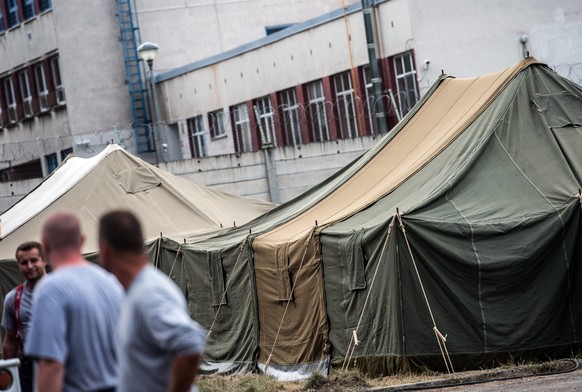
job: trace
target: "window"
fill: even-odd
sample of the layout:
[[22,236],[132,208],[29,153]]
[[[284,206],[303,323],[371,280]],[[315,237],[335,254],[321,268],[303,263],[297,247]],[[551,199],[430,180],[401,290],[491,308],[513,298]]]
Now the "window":
[[252,143],[250,123],[248,110],[245,103],[234,106],[232,109],[232,113],[234,122],[234,132],[235,144],[236,152],[247,152],[252,151]]
[[66,103],[65,97],[65,93],[61,78],[59,63],[59,57],[53,57],[50,62],[51,64],[52,73],[55,90],[56,96],[56,100],[58,105],[62,105]]
[[371,132],[374,133],[375,128],[374,119],[376,111],[375,110],[375,103],[374,88],[371,79],[371,73],[369,65],[362,68],[364,81],[366,97],[365,110],[367,115],[369,119],[369,124]]
[[18,77],[20,86],[20,90],[22,101],[24,116],[28,118],[32,117],[34,113],[32,103],[32,97],[28,73],[28,69],[25,69],[18,74]]
[[261,143],[261,147],[272,145],[276,147],[274,118],[274,112],[270,99],[268,96],[256,100],[254,108],[257,119]]
[[36,0],[24,0],[22,1],[23,7],[23,12],[24,20],[29,20],[35,17],[35,12],[34,1]]
[[39,63],[34,66],[35,81],[36,89],[39,101],[39,107],[41,112],[49,111],[47,81],[46,83],[45,68],[44,63]]
[[296,94],[294,89],[289,89],[280,93],[281,106],[283,114],[283,127],[285,134],[287,144],[296,145],[302,144],[302,139],[299,115],[299,107],[297,101]]
[[202,116],[198,116],[188,119],[187,122],[188,131],[190,138],[190,143],[191,153],[193,158],[201,158],[207,156],[206,144],[205,139],[205,135]]
[[62,161],[64,161],[67,157],[68,155],[73,154],[73,149],[72,147],[60,151],[61,162]]
[[2,9],[2,5],[0,3],[0,33],[3,33],[5,31],[4,24],[4,17]]
[[344,139],[356,137],[358,134],[355,111],[354,92],[352,85],[350,71],[336,75],[333,78],[337,102],[337,112],[339,123],[340,138]]
[[8,123],[14,123],[18,120],[17,115],[17,106],[16,99],[12,77],[6,77],[3,84],[5,96],[4,96],[8,114]]
[[47,168],[48,174],[52,173],[58,166],[58,161],[56,152],[51,154],[45,155],[45,160]]
[[308,114],[312,136],[312,140],[318,142],[330,140],[327,115],[325,98],[323,88],[323,82],[320,80],[307,84],[307,95],[309,103],[308,106]]
[[51,0],[39,0],[39,4],[40,12],[42,13],[51,9],[52,8],[52,4]]
[[218,138],[226,135],[225,121],[224,110],[217,110],[219,111],[210,112],[208,115],[210,135],[212,139]]
[[8,27],[11,28],[16,26],[19,25],[18,11],[17,0],[5,0],[7,15]]
[[416,78],[416,73],[411,50],[405,53],[394,57],[393,62],[395,72],[397,88],[397,97],[400,113],[403,116],[414,106],[419,99]]

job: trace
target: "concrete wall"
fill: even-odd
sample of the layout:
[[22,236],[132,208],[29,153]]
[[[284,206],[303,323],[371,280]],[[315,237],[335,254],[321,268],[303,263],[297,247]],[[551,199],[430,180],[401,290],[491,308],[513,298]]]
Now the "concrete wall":
[[17,181],[9,183],[0,183],[0,213],[2,213],[22,198],[37,186],[43,179],[32,179],[28,180]]
[[412,29],[415,35],[409,45],[415,49],[416,59],[418,68],[422,68],[425,58],[430,60],[429,69],[420,73],[420,86],[423,92],[435,81],[443,70],[448,74],[460,77],[472,77],[497,71],[515,64],[522,58],[522,46],[519,39],[525,33],[528,37],[527,48],[532,56],[549,64],[573,63],[582,61],[582,47],[580,39],[582,35],[582,2],[567,0],[537,0],[525,2],[518,0],[497,0],[487,1],[447,0],[436,2],[429,0],[409,0]]
[[[358,157],[374,145],[379,140],[373,137],[360,138],[296,146],[279,147],[272,149],[278,185],[279,202],[286,202],[326,179]],[[199,184],[205,185],[238,195],[247,196],[271,201],[264,151],[253,152],[209,157],[201,159],[191,159],[158,164],[160,168]]]
[[[265,26],[283,25],[301,22],[341,7],[341,3],[336,0],[263,0],[243,1],[221,0],[168,0],[161,2],[157,0],[136,0],[137,14],[140,22],[142,42],[151,41],[161,46],[154,65],[155,71],[166,71],[223,52],[265,36]],[[347,0],[348,4],[355,2]]]
[[[442,70],[455,77],[471,77],[497,71],[515,64],[523,57],[519,38],[524,34],[528,35],[527,47],[532,55],[549,64],[581,62],[582,52],[580,38],[582,31],[582,2],[567,0],[538,0],[525,4],[520,0],[496,0],[489,2],[474,0],[447,0],[436,2],[429,0],[391,0],[377,4],[376,18],[380,57],[385,58],[413,48],[415,55],[418,82],[422,94],[436,81]],[[208,64],[194,65],[188,73],[185,66],[181,75],[165,80],[158,84],[164,118],[170,122],[229,106],[350,69],[350,59],[342,11],[331,14],[305,24],[313,27],[255,47],[241,49],[239,53],[216,62],[208,58]],[[362,13],[357,11],[348,16],[348,27],[351,38],[352,59],[354,67],[368,63]],[[424,60],[429,60],[431,64],[425,69]]]

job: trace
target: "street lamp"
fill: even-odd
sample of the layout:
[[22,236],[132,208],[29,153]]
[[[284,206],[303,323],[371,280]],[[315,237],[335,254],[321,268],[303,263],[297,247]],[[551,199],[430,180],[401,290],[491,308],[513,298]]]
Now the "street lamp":
[[[154,80],[153,63],[158,51],[159,47],[157,44],[150,42],[145,42],[139,46],[137,50],[140,57],[143,60],[148,64],[149,72],[150,85],[153,104],[153,111],[152,132],[159,121],[159,111],[157,97]],[[160,153],[157,148],[156,136],[154,133],[154,144],[159,157]]]

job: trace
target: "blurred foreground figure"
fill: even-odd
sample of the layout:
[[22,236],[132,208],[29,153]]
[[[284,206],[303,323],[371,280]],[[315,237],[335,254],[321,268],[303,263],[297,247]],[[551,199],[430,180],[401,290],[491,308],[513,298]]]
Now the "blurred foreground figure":
[[126,299],[123,305],[119,325],[118,348],[119,370],[119,392],[140,391],[187,391],[196,390],[193,384],[204,348],[204,330],[190,318],[184,296],[177,286],[165,275],[150,265],[144,247],[144,242],[140,223],[132,213],[125,211],[113,211],[101,217],[99,231],[101,265],[116,276],[126,290]]
[[20,383],[22,392],[33,392],[33,360],[23,355],[24,346],[30,321],[32,316],[31,312],[33,291],[37,283],[46,273],[46,260],[40,243],[31,241],[19,245],[16,251],[16,261],[25,281],[9,292],[5,297],[2,316],[2,326],[5,331],[5,337],[3,343],[3,359],[19,358],[21,362],[19,370]]
[[47,258],[54,271],[38,284],[33,301],[33,315],[25,350],[26,354],[34,357],[38,363],[36,375],[37,392],[70,391],[114,391],[117,385],[117,364],[115,353],[117,327],[123,295],[123,290],[114,277],[98,266],[89,263],[82,256],[81,249],[85,239],[78,220],[74,215],[62,212],[54,214],[48,218],[42,229],[42,243]]

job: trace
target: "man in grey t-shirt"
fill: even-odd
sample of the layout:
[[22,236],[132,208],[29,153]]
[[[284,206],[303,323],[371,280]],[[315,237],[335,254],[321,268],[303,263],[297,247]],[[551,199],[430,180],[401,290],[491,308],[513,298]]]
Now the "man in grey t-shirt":
[[26,280],[7,294],[4,301],[1,324],[5,331],[5,335],[2,348],[3,358],[7,359],[19,357],[21,361],[19,372],[21,392],[33,392],[33,364],[31,359],[23,355],[24,344],[28,327],[32,316],[32,301],[33,291],[39,281],[46,273],[46,260],[40,243],[31,241],[18,246],[15,254],[18,267]]
[[84,241],[79,222],[75,216],[67,213],[57,213],[48,218],[42,229],[42,243],[48,260],[55,271],[40,282],[35,292],[33,303],[33,317],[25,349],[26,354],[35,358],[38,363],[36,377],[37,392],[52,391],[114,391],[117,384],[116,333],[123,295],[123,291],[116,278],[98,266],[90,264],[81,256],[81,249]]
[[100,239],[100,255],[102,265],[117,277],[126,290],[126,300],[123,305],[119,325],[118,357],[119,361],[119,392],[166,391],[178,392],[194,390],[193,384],[204,348],[204,331],[188,314],[185,298],[176,285],[166,276],[152,267],[149,263],[144,248],[140,223],[134,215],[126,211],[113,211],[103,216],[100,221],[99,235]]

